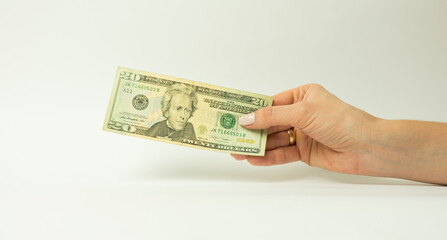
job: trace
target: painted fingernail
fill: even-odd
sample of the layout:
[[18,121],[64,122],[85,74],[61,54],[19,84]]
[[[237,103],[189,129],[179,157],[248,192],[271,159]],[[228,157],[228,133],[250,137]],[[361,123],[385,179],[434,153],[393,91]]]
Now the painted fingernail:
[[249,125],[255,122],[255,113],[252,113],[245,115],[239,118],[239,124],[244,125]]

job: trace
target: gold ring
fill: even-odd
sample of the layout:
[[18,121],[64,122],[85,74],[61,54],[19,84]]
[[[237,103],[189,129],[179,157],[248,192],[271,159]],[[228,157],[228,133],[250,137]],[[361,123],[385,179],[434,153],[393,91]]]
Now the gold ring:
[[287,132],[289,136],[289,146],[297,144],[296,143],[296,135],[295,131],[291,128],[292,129],[288,129]]

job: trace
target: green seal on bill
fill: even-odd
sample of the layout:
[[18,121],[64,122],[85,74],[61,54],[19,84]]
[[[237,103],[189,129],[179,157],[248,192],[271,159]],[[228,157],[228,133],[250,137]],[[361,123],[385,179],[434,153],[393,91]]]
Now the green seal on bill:
[[225,128],[225,129],[229,129],[233,128],[236,123],[236,119],[235,118],[232,114],[226,113],[220,117],[220,122],[221,126]]

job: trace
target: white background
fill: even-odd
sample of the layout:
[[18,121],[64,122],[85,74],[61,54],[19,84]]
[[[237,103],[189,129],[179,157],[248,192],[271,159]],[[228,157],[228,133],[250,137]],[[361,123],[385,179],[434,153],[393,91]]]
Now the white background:
[[229,155],[183,147],[105,132],[101,130],[117,66],[129,67],[241,90],[270,95],[310,82],[320,83],[343,100],[378,117],[393,119],[414,119],[447,122],[447,1],[380,0],[368,1],[68,1],[0,1],[0,239],[308,239],[444,239],[447,210],[447,191],[444,187],[401,180],[346,175],[328,172],[298,163],[272,167],[255,167],[232,159]]

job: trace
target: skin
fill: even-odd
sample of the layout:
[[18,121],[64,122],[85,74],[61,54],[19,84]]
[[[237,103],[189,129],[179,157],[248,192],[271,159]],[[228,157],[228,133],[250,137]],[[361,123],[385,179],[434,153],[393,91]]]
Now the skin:
[[[310,84],[283,92],[273,97],[274,101],[272,107],[266,107],[255,112],[255,122],[245,126],[249,129],[269,129],[265,156],[250,156],[231,154],[236,160],[246,160],[250,163],[257,166],[268,166],[298,161],[302,161],[309,165],[341,173],[385,177],[391,177],[447,185],[447,124],[432,122],[401,120],[385,120],[373,116],[342,101],[319,85]],[[293,128],[297,136],[297,144],[289,147],[289,137],[285,129]]]
[[177,94],[172,97],[169,110],[166,114],[167,118],[167,126],[177,131],[182,131],[185,127],[187,122],[191,116],[192,112],[192,104],[191,100],[187,95],[183,94]]

